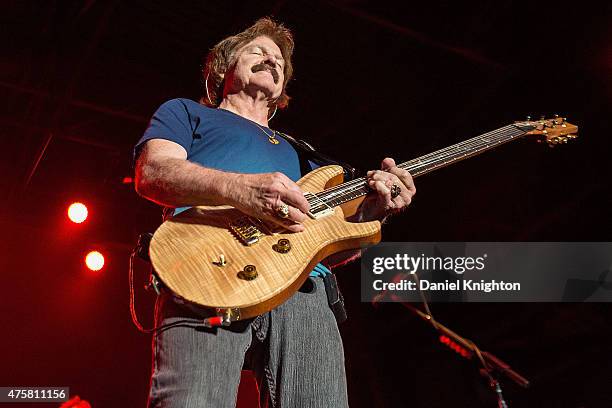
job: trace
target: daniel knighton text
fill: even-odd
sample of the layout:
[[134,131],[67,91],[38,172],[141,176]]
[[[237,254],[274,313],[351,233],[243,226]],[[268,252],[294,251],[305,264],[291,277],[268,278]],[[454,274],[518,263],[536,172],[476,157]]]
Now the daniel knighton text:
[[421,301],[423,295],[435,302],[612,302],[612,243],[608,242],[388,242],[364,248],[361,264],[361,301],[410,302]]

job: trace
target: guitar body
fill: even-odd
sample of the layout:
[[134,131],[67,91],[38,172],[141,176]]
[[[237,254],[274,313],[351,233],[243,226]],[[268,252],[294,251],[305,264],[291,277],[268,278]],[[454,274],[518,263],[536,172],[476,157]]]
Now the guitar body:
[[[230,206],[202,206],[194,207],[164,222],[156,231],[150,244],[150,257],[154,268],[160,280],[176,295],[192,303],[217,310],[218,314],[229,314],[232,321],[253,317],[272,309],[285,301],[302,285],[316,264],[328,256],[344,250],[358,248],[363,244],[374,244],[380,241],[381,222],[350,223],[344,219],[353,213],[363,197],[331,209],[329,215],[316,219],[308,218],[304,223],[305,231],[298,233],[266,231],[258,238],[258,242],[249,245],[240,240],[231,226],[247,218],[244,213]],[[304,192],[316,193],[341,183],[343,178],[342,168],[338,166],[326,166],[317,169],[303,177],[297,183]],[[289,240],[290,250],[283,244],[283,251],[278,251],[278,242],[281,238]],[[254,278],[251,266],[255,266],[256,274]],[[251,272],[245,275],[245,269]]]

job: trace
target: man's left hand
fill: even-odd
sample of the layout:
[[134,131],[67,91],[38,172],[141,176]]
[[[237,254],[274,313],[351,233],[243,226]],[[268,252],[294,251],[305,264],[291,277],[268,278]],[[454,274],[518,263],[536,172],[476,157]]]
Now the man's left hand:
[[[412,177],[408,171],[397,167],[395,161],[391,158],[386,158],[382,161],[381,170],[372,170],[367,173],[367,178],[368,186],[374,191],[366,197],[360,208],[360,217],[361,221],[367,221],[376,219],[380,220],[389,215],[399,212],[407,207],[411,202],[416,190]],[[393,197],[393,190],[397,195]]]

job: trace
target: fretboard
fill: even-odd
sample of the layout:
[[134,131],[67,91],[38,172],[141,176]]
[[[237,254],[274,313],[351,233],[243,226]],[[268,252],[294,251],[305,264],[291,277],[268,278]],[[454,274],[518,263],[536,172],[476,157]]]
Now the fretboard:
[[[477,155],[500,145],[521,137],[535,127],[522,124],[512,124],[430,153],[400,164],[397,166],[409,171],[413,178],[470,157]],[[322,202],[331,207],[337,206],[365,195],[370,191],[366,178],[359,178],[322,191],[316,194],[317,203],[313,201],[311,205],[319,206]]]

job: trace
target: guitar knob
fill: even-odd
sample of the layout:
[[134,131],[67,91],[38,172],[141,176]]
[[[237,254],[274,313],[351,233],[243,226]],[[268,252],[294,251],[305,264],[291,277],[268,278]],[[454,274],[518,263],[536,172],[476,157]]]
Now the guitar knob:
[[238,272],[237,276],[241,279],[246,280],[248,281],[253,280],[258,276],[258,273],[255,266],[253,265],[246,265],[242,271]]
[[287,239],[280,239],[276,245],[275,243],[272,247],[274,251],[281,253],[285,253],[289,252],[291,248],[291,244],[289,240]]

